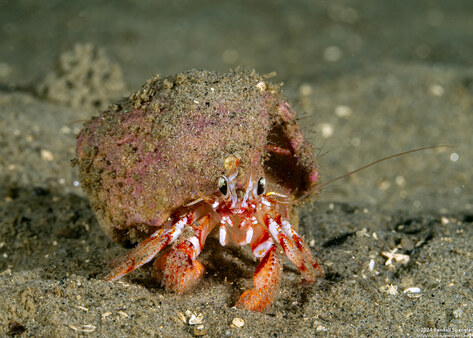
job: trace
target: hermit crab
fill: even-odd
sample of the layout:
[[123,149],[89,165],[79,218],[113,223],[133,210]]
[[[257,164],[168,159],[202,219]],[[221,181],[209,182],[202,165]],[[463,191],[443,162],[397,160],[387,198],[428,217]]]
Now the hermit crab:
[[268,76],[261,76],[253,71],[236,70],[225,73],[192,70],[187,72],[163,78],[156,76],[149,80],[140,90],[109,108],[86,123],[77,140],[77,163],[79,167],[81,183],[104,231],[116,242],[140,242],[129,254],[115,262],[112,271],[104,278],[108,281],[116,280],[154,259],[154,272],[166,289],[180,293],[194,286],[204,274],[204,267],[197,259],[203,248],[207,237],[214,232],[223,246],[231,243],[248,246],[260,261],[253,278],[254,286],[241,295],[235,306],[255,311],[263,311],[274,301],[282,273],[281,250],[300,272],[305,282],[311,282],[323,274],[322,269],[295,228],[297,220],[292,209],[295,201],[317,189],[318,172],[311,147],[303,137],[294,112],[281,93],[279,86],[268,82]]

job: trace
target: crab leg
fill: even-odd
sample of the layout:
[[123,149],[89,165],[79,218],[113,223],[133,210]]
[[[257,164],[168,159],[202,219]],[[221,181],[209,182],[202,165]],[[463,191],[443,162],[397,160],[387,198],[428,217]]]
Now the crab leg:
[[324,273],[322,268],[319,264],[317,258],[314,258],[311,253],[307,246],[303,240],[300,236],[294,229],[288,221],[282,219],[282,228],[284,232],[292,241],[296,246],[299,252],[303,256],[303,260],[310,263],[314,270],[315,277],[321,277]]
[[275,239],[279,242],[289,260],[298,268],[306,282],[313,282],[315,278],[323,275],[323,271],[317,260],[313,258],[309,250],[301,238],[287,220],[282,220],[282,217],[278,214],[272,217],[267,212],[263,216],[263,220],[265,225],[273,237]]
[[207,236],[218,222],[209,215],[205,215],[196,222],[191,225],[193,231],[189,231],[190,235],[186,238],[181,238],[166,252],[157,259],[154,264],[155,277],[161,280],[166,289],[179,293],[186,291],[198,282],[203,275],[205,268],[196,258],[201,252]]
[[282,272],[282,265],[276,251],[277,248],[272,239],[265,230],[261,235],[253,239],[250,245],[251,248],[256,257],[262,258],[254,274],[253,280],[254,286],[253,288],[245,291],[240,297],[235,306],[248,309],[248,310],[261,312],[265,310],[266,307],[272,303],[277,293],[281,274]]
[[289,156],[292,155],[291,150],[287,149],[271,144],[267,144],[266,146],[265,144],[265,149],[271,152],[275,153]]
[[177,239],[184,229],[184,226],[189,225],[193,222],[195,214],[193,212],[182,217],[167,230],[160,229],[142,242],[132,251],[123,258],[112,270],[105,278],[106,281],[112,281],[120,278],[153,259],[158,253]]

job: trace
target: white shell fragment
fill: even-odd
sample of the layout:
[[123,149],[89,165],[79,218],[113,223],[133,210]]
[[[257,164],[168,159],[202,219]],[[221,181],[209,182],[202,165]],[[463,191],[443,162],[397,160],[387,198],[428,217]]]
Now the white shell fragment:
[[396,248],[389,252],[382,252],[381,255],[387,258],[387,259],[385,263],[386,266],[390,266],[393,265],[393,260],[397,263],[406,264],[409,262],[410,258],[408,255],[396,253],[398,249],[399,248]]
[[374,270],[375,262],[372,258],[369,263],[369,270],[372,271]]
[[74,331],[78,332],[82,332],[89,333],[95,331],[96,328],[97,327],[91,324],[85,324],[83,325],[78,326],[72,325],[68,325],[68,327]]
[[392,284],[386,284],[385,286],[381,287],[380,286],[380,291],[391,295],[397,295],[398,293],[397,288],[398,287]]
[[421,296],[421,289],[417,287],[409,287],[411,288],[406,288],[403,292],[407,297],[412,298],[420,298]]
[[[195,313],[191,313],[190,316],[188,323],[190,325],[198,325],[203,323],[203,319],[204,317],[203,313],[199,313],[197,316]],[[188,314],[187,311],[186,314]]]
[[232,324],[236,327],[240,328],[244,326],[245,324],[244,320],[240,318],[236,317],[232,320]]
[[267,86],[265,82],[261,81],[262,82],[257,83],[256,87],[261,91],[265,91],[267,88]]

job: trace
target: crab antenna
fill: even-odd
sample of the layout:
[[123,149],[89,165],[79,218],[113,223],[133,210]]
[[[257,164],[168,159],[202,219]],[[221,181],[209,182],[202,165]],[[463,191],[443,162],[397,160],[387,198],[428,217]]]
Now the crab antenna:
[[274,196],[279,197],[286,198],[289,196],[284,194],[283,194],[271,191],[272,192],[268,192],[264,195],[267,197]]
[[379,159],[361,167],[330,180],[319,185],[315,187],[296,199],[292,201],[281,201],[278,203],[285,204],[291,204],[296,203],[301,200],[308,197],[314,193],[331,184],[361,171],[377,164],[384,161],[398,157],[400,157],[412,153],[431,149],[444,148],[453,148],[453,146],[447,145],[438,145],[434,146],[431,146],[419,148],[399,153],[392,155]]

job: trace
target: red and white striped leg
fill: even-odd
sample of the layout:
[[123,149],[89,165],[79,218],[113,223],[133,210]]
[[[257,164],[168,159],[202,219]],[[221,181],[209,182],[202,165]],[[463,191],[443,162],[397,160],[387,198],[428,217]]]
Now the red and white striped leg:
[[294,264],[298,269],[307,283],[313,282],[315,278],[323,275],[323,271],[316,258],[313,258],[309,250],[302,239],[292,227],[288,221],[282,219],[282,217],[278,214],[269,216],[266,212],[263,217],[264,223],[271,234],[280,244],[289,260],[294,263]]
[[[313,269],[313,275],[316,277],[322,277],[324,273],[322,268],[319,263],[317,258],[313,257],[309,249],[306,244],[300,236],[294,229],[289,222],[283,219],[281,223],[282,223],[282,229],[287,236],[291,239],[296,246],[304,262],[307,262],[312,265]],[[308,282],[312,282],[312,280],[305,280]]]
[[190,225],[194,221],[195,213],[190,213],[180,218],[167,230],[161,229],[152,234],[151,236],[142,242],[128,254],[117,262],[111,264],[115,265],[112,270],[105,278],[106,281],[112,281],[120,278],[150,261],[163,249],[174,242],[180,235],[186,225]]
[[254,285],[252,289],[246,290],[240,297],[235,306],[240,308],[244,308],[249,310],[262,312],[272,303],[278,291],[278,287],[282,271],[282,264],[277,254],[277,248],[265,230],[260,236],[258,236],[251,241],[250,246],[256,257],[262,258],[254,274],[253,281]]
[[205,269],[203,265],[196,259],[203,247],[207,236],[215,225],[217,223],[211,221],[211,217],[207,215],[190,225],[187,236],[179,238],[171,248],[157,259],[154,264],[154,276],[161,281],[166,290],[181,293],[189,289],[199,282],[204,273]]

